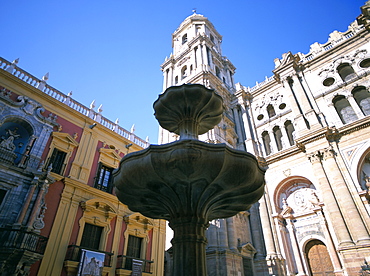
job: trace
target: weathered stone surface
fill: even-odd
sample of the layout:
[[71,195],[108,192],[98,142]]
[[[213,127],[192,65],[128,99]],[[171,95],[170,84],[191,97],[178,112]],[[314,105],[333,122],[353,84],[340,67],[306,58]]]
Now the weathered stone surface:
[[171,220],[180,216],[193,217],[201,217],[207,220],[229,217],[247,209],[262,196],[264,189],[264,172],[258,165],[256,158],[248,153],[232,149],[223,144],[209,144],[195,140],[182,140],[164,145],[152,145],[143,151],[132,153],[122,159],[119,170],[115,174],[115,184],[118,198],[133,211],[137,211],[148,217]]

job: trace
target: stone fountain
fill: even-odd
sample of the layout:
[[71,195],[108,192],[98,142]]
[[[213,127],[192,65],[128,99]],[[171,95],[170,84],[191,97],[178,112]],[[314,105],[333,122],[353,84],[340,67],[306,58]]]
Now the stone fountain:
[[259,166],[256,158],[250,153],[233,149],[223,144],[211,144],[199,141],[198,135],[205,133],[221,121],[223,110],[223,102],[221,97],[212,90],[198,84],[185,84],[168,88],[157,100],[154,104],[155,115],[161,127],[179,135],[181,139],[171,143],[160,145],[152,145],[141,151],[128,154],[121,160],[119,169],[114,172],[114,182],[118,199],[129,207],[129,209],[154,219],[164,219],[169,221],[169,226],[174,230],[174,236],[172,240],[173,256],[173,276],[207,276],[205,249],[206,243],[205,232],[211,220],[230,217],[250,208],[264,193],[264,170]]

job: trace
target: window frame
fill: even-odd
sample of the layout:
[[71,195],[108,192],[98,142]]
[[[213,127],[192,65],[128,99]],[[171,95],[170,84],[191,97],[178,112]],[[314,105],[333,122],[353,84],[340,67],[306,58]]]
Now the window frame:
[[[96,177],[95,176],[94,188],[95,188],[108,193],[112,193],[113,189],[113,177],[112,179],[113,170],[116,169],[109,166],[108,166],[101,162],[99,162]],[[106,173],[108,172],[110,173],[108,181],[106,186],[104,185]],[[102,170],[104,170],[103,172],[103,176],[102,174]],[[99,183],[102,181],[104,183]]]

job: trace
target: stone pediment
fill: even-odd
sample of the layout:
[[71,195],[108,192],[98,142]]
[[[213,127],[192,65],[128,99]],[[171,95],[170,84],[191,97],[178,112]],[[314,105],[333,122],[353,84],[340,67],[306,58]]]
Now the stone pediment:
[[[78,146],[79,144],[70,134],[66,133],[57,132],[53,132],[52,134],[53,138],[57,140],[63,144],[68,147],[71,146],[74,148]],[[59,142],[58,144],[60,144]]]
[[116,168],[118,164],[122,157],[121,157],[119,153],[116,149],[106,148],[100,148],[99,150],[100,154],[100,158],[99,161],[113,168]]
[[240,246],[238,246],[239,251],[241,254],[241,255],[249,258],[253,258],[257,251],[253,246],[252,244],[248,242],[249,243],[244,244]]
[[273,61],[275,61],[275,69],[277,69],[283,67],[288,64],[296,62],[298,62],[300,58],[299,57],[298,55],[293,55],[290,51],[288,52],[283,54],[281,59],[277,58]]

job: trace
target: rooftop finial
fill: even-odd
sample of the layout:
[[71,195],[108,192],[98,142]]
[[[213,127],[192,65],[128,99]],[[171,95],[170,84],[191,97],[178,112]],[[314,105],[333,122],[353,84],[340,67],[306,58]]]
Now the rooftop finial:
[[196,14],[196,8],[193,8],[192,12],[195,14]]

